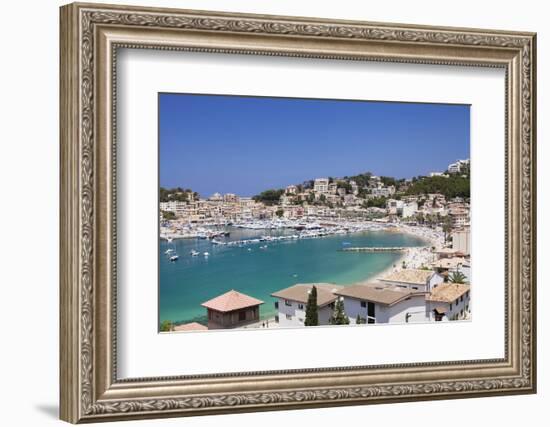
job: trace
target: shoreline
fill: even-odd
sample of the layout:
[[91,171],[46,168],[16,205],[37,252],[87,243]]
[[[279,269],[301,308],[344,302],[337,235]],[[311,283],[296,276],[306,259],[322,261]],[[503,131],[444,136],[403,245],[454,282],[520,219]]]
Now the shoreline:
[[[441,232],[427,227],[419,226],[410,226],[399,224],[394,224],[391,226],[387,226],[380,230],[370,230],[391,233],[401,233],[410,235],[423,240],[424,245],[407,248],[395,262],[390,266],[368,278],[344,285],[348,286],[356,284],[365,284],[375,282],[394,271],[399,271],[402,267],[402,263],[405,262],[406,268],[417,269],[427,265],[433,261],[433,256],[432,247],[439,248],[443,246],[443,236]],[[262,323],[269,321],[270,327],[277,327],[270,324],[276,325],[273,313],[268,313],[265,318],[260,318],[259,322],[252,325],[248,325],[235,329],[258,328],[262,328]],[[175,324],[189,323],[190,321],[179,320],[172,322]],[[359,230],[348,234],[370,232],[367,230]],[[338,234],[330,234],[322,237],[332,237]],[[196,318],[192,321],[198,321]]]
[[[395,267],[391,266],[373,277],[369,281],[376,281],[394,271],[398,271],[405,261],[406,268],[415,269],[419,269],[433,261],[433,255],[432,248],[438,249],[443,247],[443,237],[440,232],[427,227],[399,225],[398,228],[400,232],[411,235],[424,240],[427,244],[426,246],[410,248],[406,250],[398,260]],[[366,283],[367,281],[364,281],[360,283]]]

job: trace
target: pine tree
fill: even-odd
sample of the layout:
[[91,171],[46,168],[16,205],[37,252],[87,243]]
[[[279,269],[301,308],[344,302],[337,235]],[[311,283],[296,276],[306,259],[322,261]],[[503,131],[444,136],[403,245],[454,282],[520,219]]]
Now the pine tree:
[[318,326],[319,324],[318,316],[317,295],[317,290],[315,286],[313,286],[309,294],[308,299],[306,306],[306,316],[304,324],[306,326]]
[[346,325],[350,323],[349,317],[345,314],[344,307],[343,299],[339,297],[336,301],[332,316],[329,320],[329,323],[333,325]]

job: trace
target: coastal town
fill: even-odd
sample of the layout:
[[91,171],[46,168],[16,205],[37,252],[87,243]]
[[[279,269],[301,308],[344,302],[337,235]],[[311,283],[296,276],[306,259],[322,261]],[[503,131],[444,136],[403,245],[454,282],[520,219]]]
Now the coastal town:
[[[164,332],[197,331],[220,329],[262,328],[426,322],[469,320],[471,315],[470,291],[471,281],[470,248],[470,159],[452,162],[443,170],[408,179],[378,176],[369,172],[349,177],[321,177],[275,189],[270,189],[252,197],[215,193],[204,198],[189,188],[160,189],[160,238],[168,243],[178,239],[198,239],[208,241],[212,246],[229,247],[233,246],[265,248],[280,241],[323,238],[327,236],[370,232],[405,233],[421,238],[425,245],[412,247],[360,246],[345,245],[339,250],[343,253],[358,253],[391,252],[399,255],[399,261],[381,273],[364,281],[343,284],[325,283],[301,283],[297,280],[292,286],[273,290],[270,301],[264,301],[253,295],[230,289],[202,302],[205,322],[182,322],[177,319],[161,319],[160,330]],[[211,257],[211,251],[182,253],[169,248],[161,254],[171,263],[178,263],[181,257]],[[230,229],[258,230],[257,238],[229,239]],[[276,314],[268,317],[261,314],[265,304],[272,304]],[[262,234],[262,230],[286,230],[283,235]]]

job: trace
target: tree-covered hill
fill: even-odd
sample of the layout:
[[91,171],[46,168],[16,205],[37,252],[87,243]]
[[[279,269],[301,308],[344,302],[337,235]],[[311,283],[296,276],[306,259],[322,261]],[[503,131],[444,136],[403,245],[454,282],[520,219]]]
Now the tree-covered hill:
[[406,193],[409,195],[414,195],[434,193],[442,193],[447,199],[457,197],[470,198],[470,180],[468,176],[455,175],[451,175],[448,177],[439,176],[427,177],[423,177],[414,181],[409,187]]

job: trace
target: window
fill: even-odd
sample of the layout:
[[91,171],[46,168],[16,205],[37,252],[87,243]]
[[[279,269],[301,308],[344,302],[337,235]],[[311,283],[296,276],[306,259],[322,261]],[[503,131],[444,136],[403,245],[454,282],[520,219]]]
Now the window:
[[[375,304],[371,302],[368,302],[367,311],[367,316],[373,318],[374,320],[375,316]],[[374,323],[374,321],[372,322],[368,322],[370,323]]]
[[290,314],[286,314],[286,319],[288,320],[292,320],[292,316]]
[[246,311],[240,311],[239,314],[239,321],[243,321],[246,320]]
[[303,323],[304,321],[304,319],[302,318],[297,319],[299,320],[299,322]]
[[419,289],[418,286],[413,286],[412,289],[414,290],[418,290]]
[[463,294],[460,298],[461,303],[462,302],[464,297],[464,296]]
[[459,302],[459,301],[458,297],[455,302],[455,305],[458,306]]
[[277,301],[274,302],[274,306],[277,310],[279,307],[279,302]]
[[366,308],[367,304],[367,303],[366,301],[362,301],[361,300],[360,305],[362,308]]
[[292,302],[288,300],[285,299],[285,305],[288,306],[292,306]]
[[449,309],[452,310],[452,306],[453,307],[451,302],[449,305]]
[[298,309],[303,310],[304,309],[304,305],[302,304],[298,304]]

